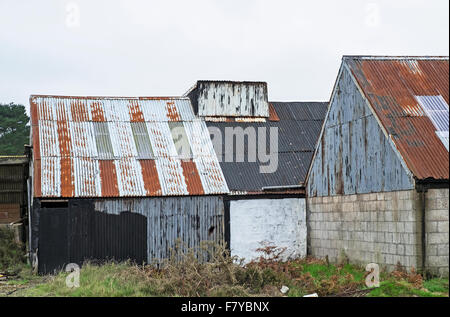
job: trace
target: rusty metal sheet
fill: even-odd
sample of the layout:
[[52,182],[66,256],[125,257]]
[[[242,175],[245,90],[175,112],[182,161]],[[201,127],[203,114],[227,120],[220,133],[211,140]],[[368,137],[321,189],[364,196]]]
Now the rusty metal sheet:
[[[130,197],[196,195],[228,193],[228,189],[220,169],[205,123],[195,116],[189,98],[164,97],[160,98],[140,97],[136,98],[110,97],[31,96],[30,101],[32,118],[34,188],[34,197]],[[185,161],[179,158],[169,125],[172,122],[179,122],[189,131],[197,131],[194,137],[185,136],[192,150],[192,156]],[[133,130],[132,124],[142,124]],[[135,142],[139,144],[139,152]]]
[[442,96],[448,107],[449,101],[449,57],[364,57],[350,56],[344,57],[344,61],[359,85],[365,97],[370,103],[384,128],[390,136],[400,154],[403,158],[407,166],[416,178],[421,180],[430,179],[442,180],[449,179],[449,153],[437,135],[435,127],[429,117],[421,114],[422,110],[414,96]]

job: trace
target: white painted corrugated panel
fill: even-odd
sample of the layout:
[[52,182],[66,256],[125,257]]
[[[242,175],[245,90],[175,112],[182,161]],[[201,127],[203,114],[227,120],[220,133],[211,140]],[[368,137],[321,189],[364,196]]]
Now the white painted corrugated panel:
[[222,170],[218,161],[206,156],[202,156],[193,159],[196,165],[204,188],[205,194],[211,194],[218,193],[229,192]]
[[176,148],[171,136],[171,132],[169,126],[167,122],[148,122],[147,125],[149,135],[155,157],[167,158],[170,157],[175,157],[178,155],[176,149]]
[[92,158],[98,156],[97,151],[96,143],[92,123],[88,122],[69,122],[72,150],[72,157],[88,157]]
[[162,190],[163,196],[184,195],[189,195],[189,194],[183,173],[183,171],[180,160],[171,158],[157,158],[156,161],[156,166]]
[[61,173],[60,157],[43,157],[41,161],[41,185],[42,195],[48,197],[59,197],[61,193]]
[[74,175],[75,191],[75,197],[101,197],[101,187],[100,172],[99,167],[98,160],[87,158],[75,158],[72,160],[73,164]]
[[198,109],[199,116],[223,116],[240,117],[244,116],[257,117],[269,117],[269,107],[267,89],[266,83],[232,82],[199,81],[197,84],[198,97],[197,95]]
[[167,114],[166,105],[166,100],[143,100],[138,102],[141,106],[141,110],[143,114],[145,121],[156,122],[164,122],[169,121]]
[[41,148],[41,155],[44,157],[60,157],[60,151],[58,139],[57,126],[57,121],[50,121],[44,120],[39,122],[39,129],[40,133],[39,133]]
[[119,192],[120,196],[125,197],[142,196],[146,196],[146,192],[143,179],[142,173],[141,166],[138,161],[134,158],[122,158],[122,159],[114,161],[116,167],[117,173],[118,184]]
[[115,157],[137,157],[137,152],[131,127],[130,122],[122,122],[119,121],[115,122],[109,122],[109,129],[111,140],[112,145],[114,150]]

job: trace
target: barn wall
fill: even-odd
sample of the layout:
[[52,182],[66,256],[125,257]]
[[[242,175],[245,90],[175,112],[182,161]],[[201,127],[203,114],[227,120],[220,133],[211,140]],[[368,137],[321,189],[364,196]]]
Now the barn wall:
[[348,195],[342,195],[331,197],[316,197],[308,199],[309,237],[309,249],[312,256],[320,258],[327,256],[331,262],[338,262],[347,258],[350,262],[365,266],[369,263],[376,263],[388,270],[392,271],[398,263],[408,268],[421,268],[421,226],[420,199],[415,190],[381,193],[362,194]]
[[[398,263],[408,269],[422,269],[422,246],[423,236],[422,231],[423,201],[420,193],[415,190],[407,190],[381,193],[342,195],[330,197],[314,197],[308,198],[307,203],[309,243],[309,251],[312,256],[320,258],[328,257],[331,262],[338,262],[347,258],[350,262],[363,265],[370,263],[377,263],[387,270],[392,271]],[[428,189],[425,195],[425,264],[427,271],[437,276],[449,276],[449,188]]]
[[120,199],[72,199],[64,203],[48,204],[39,199],[34,200],[31,222],[32,240],[31,246],[33,263],[41,273],[49,273],[63,268],[69,263],[82,264],[84,260],[102,260],[113,259],[121,261],[131,259],[138,263],[153,263],[170,256],[171,248],[175,247],[178,239],[191,248],[199,247],[202,241],[224,242],[224,207],[222,198],[218,196],[199,196],[195,197]]
[[309,197],[361,194],[375,192],[382,192],[413,189],[414,185],[412,178],[407,174],[399,158],[381,129],[376,119],[363,98],[348,71],[344,68],[337,83],[336,92],[330,106],[330,110],[325,125],[322,138],[319,143],[315,158],[308,179],[307,190]]
[[425,214],[426,220],[426,255],[427,253],[426,265],[431,273],[437,276],[449,276],[449,188],[444,188],[442,189],[429,189],[426,195],[426,210]]
[[6,157],[0,157],[0,224],[8,224],[20,220],[25,213],[27,203],[26,194],[26,176],[28,163],[27,158],[23,157],[12,158]]
[[230,202],[230,243],[231,255],[245,258],[246,262],[256,259],[263,254],[255,250],[266,246],[273,246],[286,249],[283,255],[284,259],[302,257],[306,256],[306,220],[305,199],[301,198],[291,198],[287,199],[270,199],[238,200]]
[[110,214],[119,214],[124,211],[140,214],[147,218],[147,261],[150,263],[155,260],[167,258],[170,256],[170,249],[176,246],[177,238],[190,248],[198,247],[202,241],[214,241],[221,244],[224,240],[224,206],[222,198],[218,196],[199,196],[197,197],[161,198],[139,199],[123,199],[99,200],[95,201],[95,210]]

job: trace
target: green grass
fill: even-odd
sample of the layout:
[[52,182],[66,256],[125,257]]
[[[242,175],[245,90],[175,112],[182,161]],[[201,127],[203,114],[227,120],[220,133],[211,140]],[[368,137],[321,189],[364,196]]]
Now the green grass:
[[424,282],[424,288],[431,292],[444,293],[449,293],[449,280],[447,279],[435,278]]
[[[41,277],[33,275],[10,281],[10,284],[22,285],[30,284],[30,287],[17,291],[14,296],[32,296],[39,297],[43,296],[70,297],[127,297],[142,296],[146,297],[157,296],[187,296],[180,291],[183,286],[178,284],[179,280],[172,280],[162,272],[150,271],[125,263],[120,264],[109,263],[101,266],[87,264],[82,267],[80,278],[80,287],[71,289],[66,286],[65,281],[68,273],[62,272],[54,276]],[[199,293],[199,296],[282,296],[278,291],[283,284],[290,288],[287,297],[299,297],[316,292],[321,296],[335,295],[347,289],[348,285],[353,285],[352,290],[365,289],[364,280],[364,271],[359,267],[347,264],[341,267],[331,265],[312,263],[295,263],[292,268],[293,277],[267,268],[260,270],[255,268],[241,271],[242,276],[238,277],[236,284],[228,283],[212,285],[209,293]],[[388,279],[382,281],[380,287],[373,290],[367,295],[373,297],[437,297],[448,296],[448,279],[432,279],[424,282],[422,287],[418,289],[406,279],[397,279],[387,274]],[[188,277],[186,282],[192,284]],[[311,281],[310,285],[304,281]]]
[[[15,290],[11,296],[58,297],[109,297],[196,296],[203,297],[214,296],[219,297],[278,296],[301,297],[315,292],[320,296],[351,296],[361,290],[367,290],[365,283],[366,272],[362,267],[350,264],[340,265],[329,264],[324,261],[310,258],[286,262],[280,262],[263,260],[244,266],[238,265],[233,258],[226,256],[223,249],[216,248],[211,255],[211,263],[199,263],[192,252],[182,255],[178,254],[164,263],[164,269],[158,270],[151,266],[138,266],[127,263],[107,263],[100,266],[85,262],[80,273],[80,288],[70,288],[66,286],[66,278],[69,273],[63,272],[53,276],[40,276],[33,274],[30,267],[24,266],[16,279],[7,282],[2,293],[2,284],[0,284],[0,294],[11,294],[10,289]],[[381,281],[380,287],[370,291],[368,296],[377,297],[431,297],[448,296],[448,279],[431,279],[424,282],[419,274],[399,271],[392,273],[382,272],[380,277]],[[279,291],[283,285],[289,286],[289,292],[284,295]]]
[[375,289],[370,292],[368,296],[373,297],[413,297],[446,297],[449,296],[442,293],[436,293],[425,288],[420,289],[416,289],[406,282],[404,281],[400,281],[388,280],[380,283],[380,287]]
[[80,288],[70,288],[66,286],[66,279],[69,273],[62,272],[51,278],[47,283],[43,283],[24,291],[23,294],[18,293],[18,295],[33,296],[39,297],[42,296],[53,296],[62,297],[66,296],[73,297],[122,297],[145,296],[152,295],[149,291],[149,285],[146,285],[144,280],[138,275],[131,271],[132,267],[126,263],[119,264],[114,263],[110,263],[100,266],[95,266],[87,263],[82,269],[80,276]]
[[4,227],[0,227],[0,272],[17,273],[25,263],[25,252],[23,246],[18,244],[15,240],[13,231],[11,229]]

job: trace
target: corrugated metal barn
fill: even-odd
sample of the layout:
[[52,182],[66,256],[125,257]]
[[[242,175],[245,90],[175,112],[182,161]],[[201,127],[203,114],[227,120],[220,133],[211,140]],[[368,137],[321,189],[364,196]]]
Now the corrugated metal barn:
[[329,258],[336,261],[344,255],[352,261],[364,264],[374,262],[391,269],[399,264],[409,269],[414,268],[440,275],[448,275],[449,259],[449,144],[449,57],[393,57],[345,56],[330,100],[330,106],[313,159],[307,182],[309,229],[309,242],[312,255]]
[[267,245],[285,249],[284,259],[306,256],[306,215],[304,182],[327,109],[328,102],[268,102],[267,83],[257,82],[240,82],[200,81],[185,95],[190,97],[195,110],[206,122],[230,192],[225,199],[225,207],[230,235],[227,239],[232,254],[250,261],[262,255],[256,250]]
[[27,179],[28,171],[28,156],[0,156],[0,227],[8,227],[14,230],[16,242],[26,243],[27,239],[27,220],[26,222],[28,206]]
[[27,203],[27,187],[26,180],[28,172],[28,158],[25,156],[0,156],[0,224],[8,224],[19,221],[26,215]]
[[223,195],[228,193],[227,185],[211,142],[205,122],[194,114],[189,98],[126,98],[30,96],[33,154],[32,172],[33,194],[31,219],[32,239],[30,246],[34,265],[38,266],[39,273],[51,272],[69,263],[81,263],[85,260],[126,259],[149,263],[169,256],[169,251],[179,238],[190,247],[198,246],[202,240],[211,240],[220,243],[225,239]]

